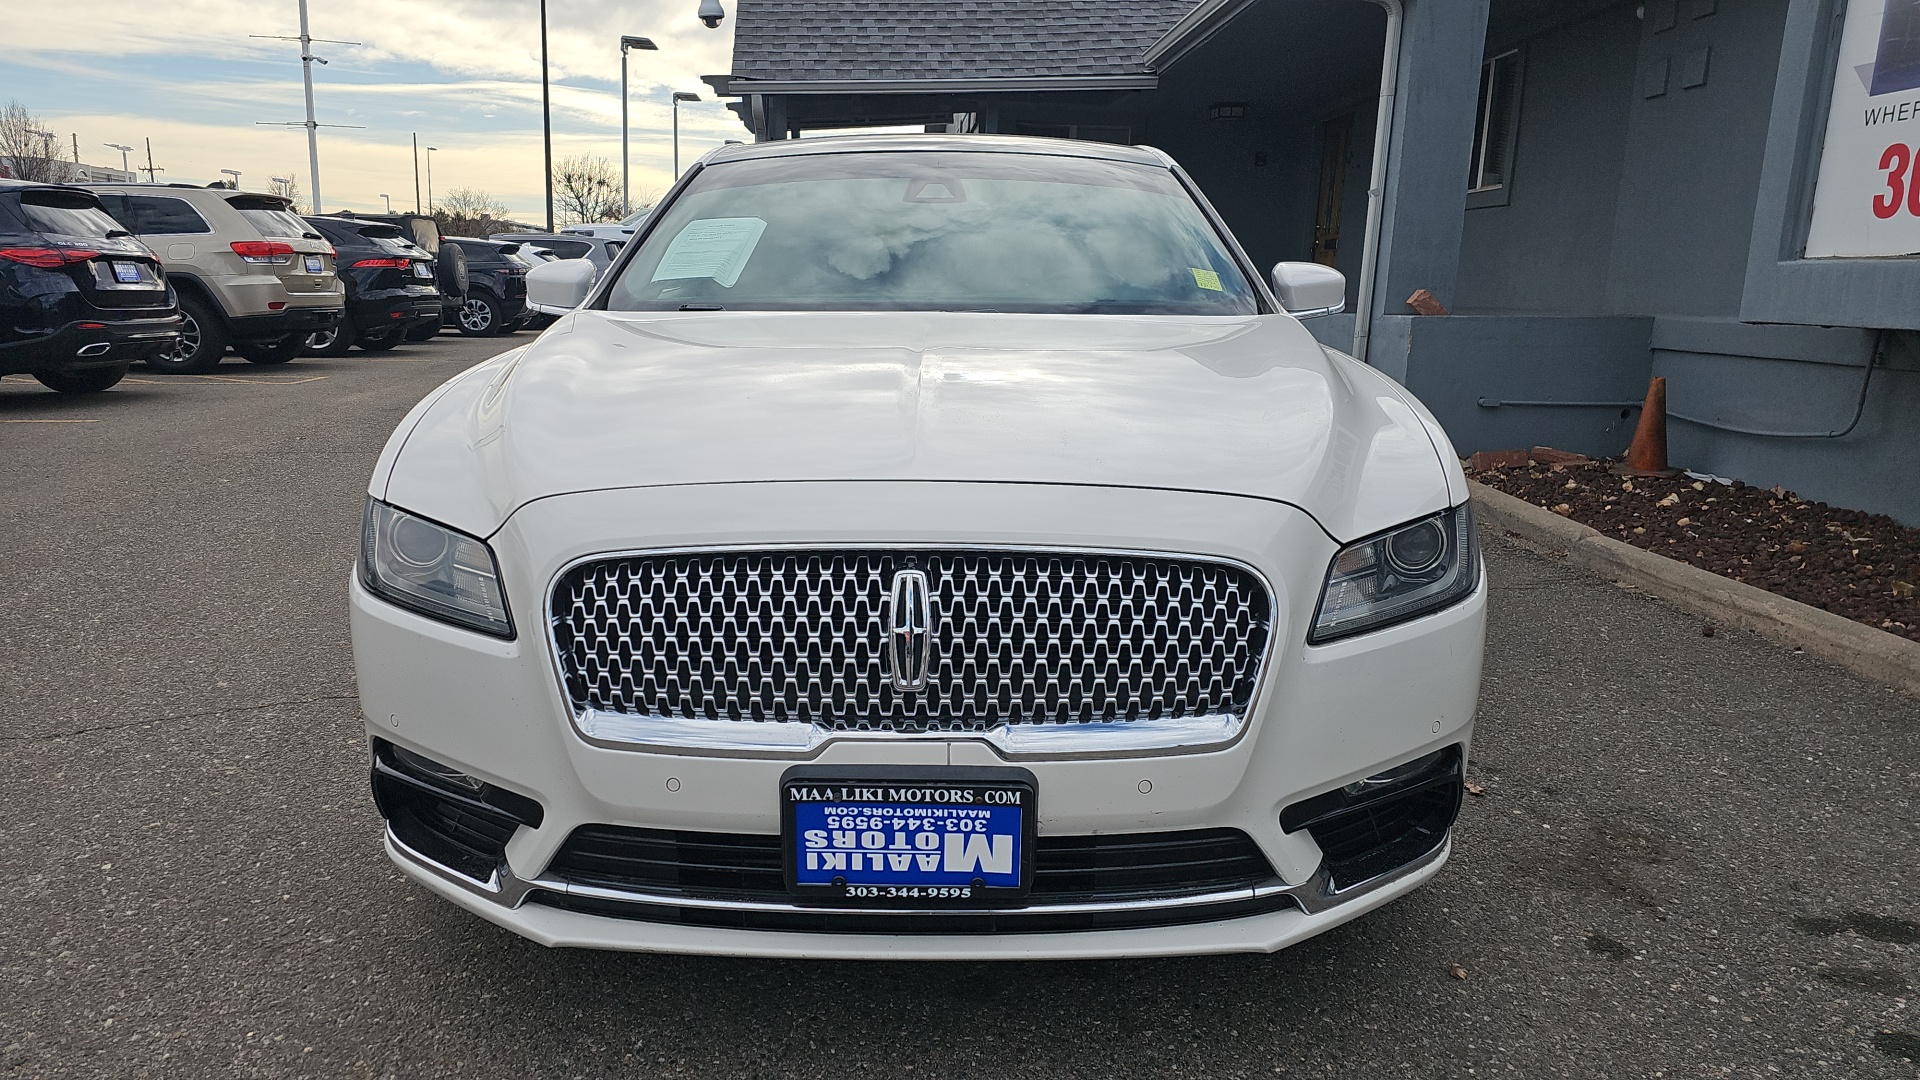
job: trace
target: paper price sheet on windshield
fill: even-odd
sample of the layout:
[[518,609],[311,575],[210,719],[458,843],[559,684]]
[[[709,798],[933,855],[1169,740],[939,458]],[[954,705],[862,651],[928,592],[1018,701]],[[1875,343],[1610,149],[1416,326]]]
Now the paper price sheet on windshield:
[[750,217],[698,219],[685,226],[673,240],[652,275],[651,281],[708,278],[729,289],[736,284],[767,226],[766,220]]

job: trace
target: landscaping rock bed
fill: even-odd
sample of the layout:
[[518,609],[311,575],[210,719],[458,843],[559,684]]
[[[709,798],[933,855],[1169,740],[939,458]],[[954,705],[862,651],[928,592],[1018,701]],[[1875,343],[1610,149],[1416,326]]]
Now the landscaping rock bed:
[[1546,461],[1574,457],[1540,449],[1530,456],[1482,455],[1469,475],[1482,483],[1586,525],[1610,537],[1889,632],[1920,641],[1920,529],[1906,528],[1888,517],[1801,500],[1791,492],[1695,478],[1625,478],[1608,472],[1608,461]]

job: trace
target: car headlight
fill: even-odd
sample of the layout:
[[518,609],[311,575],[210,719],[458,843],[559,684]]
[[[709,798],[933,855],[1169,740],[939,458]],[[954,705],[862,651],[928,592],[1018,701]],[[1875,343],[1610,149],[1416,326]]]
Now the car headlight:
[[1320,644],[1414,618],[1453,604],[1471,594],[1478,583],[1479,559],[1470,502],[1343,548],[1332,562],[1307,643]]
[[510,638],[515,636],[501,587],[497,561],[483,542],[369,498],[363,522],[361,573],[366,588],[389,601],[426,615],[495,636]]

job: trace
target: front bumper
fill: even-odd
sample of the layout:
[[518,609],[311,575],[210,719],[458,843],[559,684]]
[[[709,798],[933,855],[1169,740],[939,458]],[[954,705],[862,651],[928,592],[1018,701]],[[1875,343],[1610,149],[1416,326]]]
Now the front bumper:
[[[408,874],[495,922],[547,944],[731,954],[948,958],[1153,955],[1278,949],[1386,902],[1430,878],[1447,856],[1446,841],[1386,873],[1334,889],[1314,835],[1280,827],[1283,808],[1470,739],[1480,668],[1486,586],[1456,606],[1405,624],[1320,647],[1304,646],[1304,629],[1336,545],[1302,512],[1272,502],[1186,493],[988,485],[826,484],[740,485],[598,492],[544,499],[521,510],[492,538],[521,634],[514,642],[487,638],[417,616],[351,586],[356,664],[370,734],[534,801],[544,809],[540,825],[515,829],[488,881],[452,870],[389,836],[389,851]],[[627,889],[618,900],[584,894],[549,870],[575,828],[597,825],[761,835],[779,832],[778,779],[797,760],[828,765],[997,765],[1011,759],[988,741],[958,735],[837,738],[787,754],[621,744],[587,738],[565,703],[542,622],[547,593],[562,567],[584,555],[641,548],[845,542],[854,537],[870,542],[1008,544],[1183,552],[1232,559],[1259,569],[1274,590],[1273,643],[1261,692],[1244,727],[1210,744],[1094,756],[1018,755],[1038,780],[1041,837],[1238,829],[1255,843],[1274,873],[1247,896],[1217,898],[1223,917],[1138,928],[973,934],[815,933],[709,925],[671,913],[687,906],[684,894],[664,904]],[[624,919],[543,902],[543,894],[627,904]]]

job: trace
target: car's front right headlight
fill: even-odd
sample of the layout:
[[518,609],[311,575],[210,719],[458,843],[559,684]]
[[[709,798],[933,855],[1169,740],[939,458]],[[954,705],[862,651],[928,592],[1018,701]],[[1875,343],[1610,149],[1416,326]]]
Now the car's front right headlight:
[[1317,645],[1394,624],[1444,608],[1470,595],[1478,583],[1479,559],[1470,502],[1342,548],[1331,564],[1307,643]]
[[369,590],[395,604],[441,620],[495,636],[513,638],[514,631],[500,582],[497,560],[484,542],[369,498],[363,522],[361,570],[362,581]]

